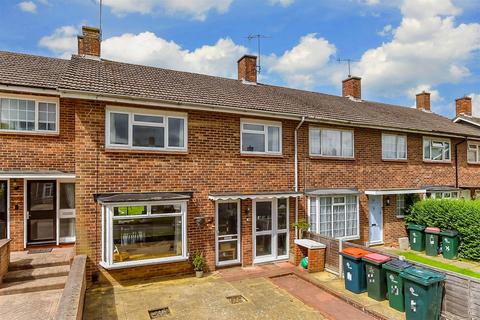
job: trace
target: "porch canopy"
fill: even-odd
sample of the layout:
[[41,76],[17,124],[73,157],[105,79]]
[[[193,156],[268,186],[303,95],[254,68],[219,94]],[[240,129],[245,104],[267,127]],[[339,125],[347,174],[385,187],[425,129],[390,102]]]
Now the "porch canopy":
[[431,192],[447,192],[458,191],[462,191],[460,190],[462,189],[451,186],[425,186],[426,191],[430,193]]
[[0,179],[75,179],[75,173],[70,173],[54,170],[39,170],[35,171],[29,170],[16,170],[6,171],[2,170],[0,173]]
[[94,197],[95,201],[101,204],[114,203],[120,203],[143,202],[163,201],[182,200],[188,200],[192,198],[193,192],[139,192],[135,193],[109,193],[95,194]]
[[355,188],[326,188],[324,189],[307,189],[304,193],[308,196],[315,196],[334,195],[358,195],[361,193]]
[[390,189],[375,189],[365,190],[365,194],[368,195],[390,195],[409,194],[424,194],[428,191],[427,190],[423,188],[418,189],[400,188],[394,188]]
[[301,197],[303,193],[297,192],[286,191],[284,192],[262,192],[248,193],[228,192],[210,193],[208,198],[213,201],[224,200],[240,200],[251,199],[274,198],[278,198],[297,197]]

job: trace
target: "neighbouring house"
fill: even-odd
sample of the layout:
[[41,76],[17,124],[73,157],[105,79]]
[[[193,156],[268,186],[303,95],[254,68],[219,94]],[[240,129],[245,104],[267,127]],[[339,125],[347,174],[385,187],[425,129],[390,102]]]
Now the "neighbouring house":
[[437,197],[473,197],[480,188],[480,156],[471,156],[471,146],[480,144],[480,128],[452,121],[430,111],[430,93],[418,93],[416,109],[362,100],[361,78],[350,77],[343,81],[342,97],[257,83],[256,57],[247,55],[238,60],[238,80],[117,62],[101,59],[100,31],[86,26],[78,42],[78,54],[67,60],[0,51],[0,152],[2,160],[0,171],[0,236],[12,238],[12,250],[23,250],[32,245],[74,243],[77,253],[87,254],[89,278],[113,281],[128,278],[187,273],[191,271],[190,254],[199,251],[205,255],[209,270],[232,265],[247,265],[290,258],[296,234],[292,224],[299,219],[308,219],[314,232],[371,245],[395,242],[405,234],[403,217],[407,200],[414,195]]

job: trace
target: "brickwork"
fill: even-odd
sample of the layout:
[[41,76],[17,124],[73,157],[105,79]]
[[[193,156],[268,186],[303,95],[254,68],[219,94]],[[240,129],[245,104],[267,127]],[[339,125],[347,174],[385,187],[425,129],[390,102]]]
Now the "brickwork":
[[456,99],[456,115],[459,116],[463,114],[464,115],[472,116],[472,98],[470,97],[461,97],[463,98]]
[[10,206],[9,210],[10,218],[10,236],[11,242],[10,246],[12,251],[18,251],[23,250],[24,246],[24,190],[25,186],[24,183],[24,179],[10,179]]
[[319,272],[324,271],[325,265],[325,248],[319,249],[309,249],[300,245],[294,244],[294,265],[299,265],[304,257],[308,257],[308,266],[307,270],[310,272]]
[[[384,241],[385,245],[394,246],[398,246],[398,238],[405,237],[407,236],[407,232],[405,226],[405,219],[397,217],[396,208],[396,196],[394,195],[383,196],[383,217],[384,237]],[[388,198],[390,203],[388,205]]]
[[350,77],[342,81],[342,95],[345,97],[352,97],[356,99],[361,99],[361,78],[357,77]]
[[423,91],[425,92],[420,93],[416,95],[416,108],[418,109],[430,111],[431,107],[430,102],[430,93]]
[[10,240],[4,239],[0,241],[0,284],[2,283],[3,277],[3,276],[7,274],[10,261]]
[[238,63],[238,79],[240,80],[244,80],[250,82],[256,83],[257,81],[257,57],[248,55],[244,55],[237,63]]
[[91,56],[100,57],[101,51],[101,46],[100,31],[98,28],[88,27],[83,26],[82,29],[82,36],[78,36],[78,55],[86,55]]

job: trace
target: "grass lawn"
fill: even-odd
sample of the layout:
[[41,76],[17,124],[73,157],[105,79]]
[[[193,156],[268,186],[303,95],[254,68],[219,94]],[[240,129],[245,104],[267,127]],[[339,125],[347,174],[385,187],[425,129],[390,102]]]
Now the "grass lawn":
[[476,278],[480,279],[480,273],[473,271],[469,269],[463,268],[453,265],[444,263],[424,256],[421,256],[415,253],[406,251],[396,251],[396,254],[400,256],[401,255],[405,257],[408,260],[421,263],[427,265],[441,269],[447,270],[467,276]]

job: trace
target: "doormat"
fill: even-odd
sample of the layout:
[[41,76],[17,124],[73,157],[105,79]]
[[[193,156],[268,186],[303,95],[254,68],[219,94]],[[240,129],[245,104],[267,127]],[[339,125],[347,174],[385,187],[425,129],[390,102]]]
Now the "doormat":
[[32,254],[45,253],[50,253],[52,250],[52,248],[46,248],[44,249],[30,249],[28,250],[28,254]]

